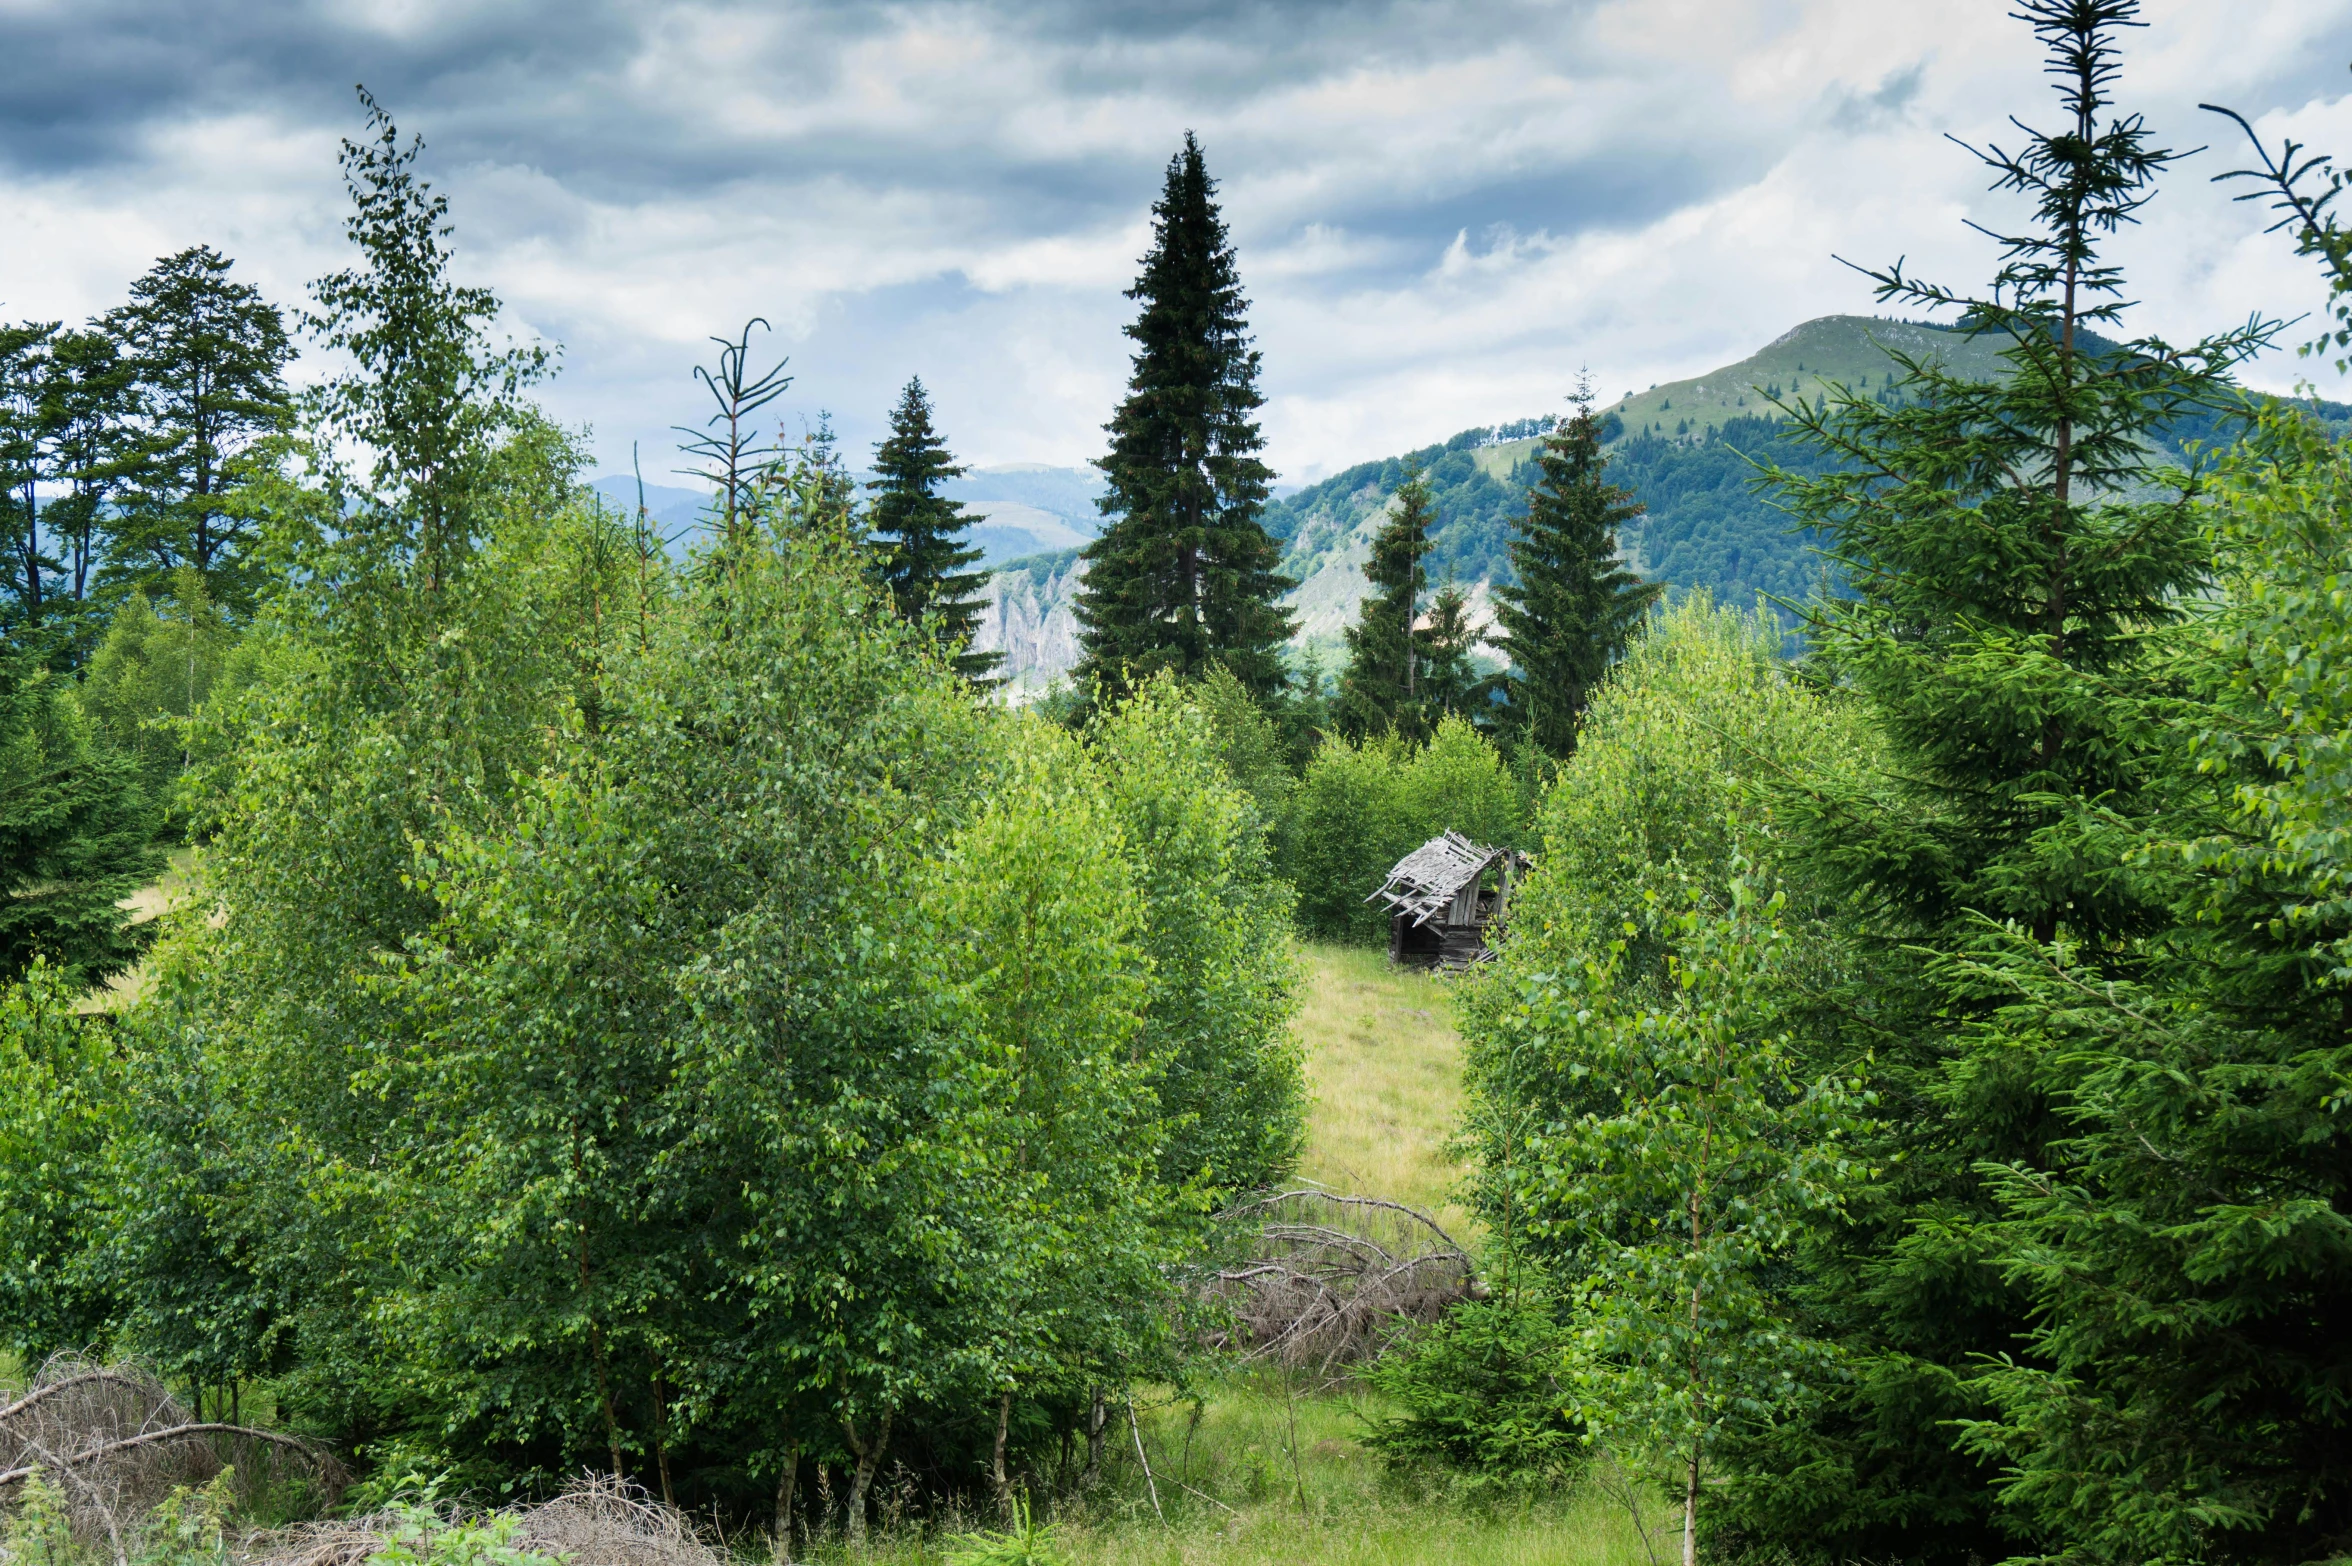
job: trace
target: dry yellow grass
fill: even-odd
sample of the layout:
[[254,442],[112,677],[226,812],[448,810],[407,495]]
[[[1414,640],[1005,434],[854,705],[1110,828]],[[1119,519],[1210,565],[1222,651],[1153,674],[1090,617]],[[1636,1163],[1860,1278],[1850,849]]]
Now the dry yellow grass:
[[1453,1026],[1447,981],[1422,972],[1392,968],[1378,951],[1314,944],[1304,948],[1310,978],[1299,1024],[1313,1104],[1301,1175],[1346,1193],[1382,1196],[1426,1208],[1461,1239],[1474,1227],[1454,1191],[1465,1170],[1445,1149],[1459,1124],[1461,1105],[1461,1042]]

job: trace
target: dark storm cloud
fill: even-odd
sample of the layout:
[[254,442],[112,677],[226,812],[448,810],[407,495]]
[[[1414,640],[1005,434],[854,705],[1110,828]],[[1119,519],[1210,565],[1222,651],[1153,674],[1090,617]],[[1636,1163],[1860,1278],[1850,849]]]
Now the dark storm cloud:
[[[636,78],[689,28],[748,30],[711,69],[721,88],[749,84],[777,107],[824,103],[840,90],[845,51],[903,30],[954,29],[1015,42],[1070,106],[1181,103],[1160,140],[1171,145],[1182,121],[1337,74],[1492,49],[1498,36],[1547,53],[1563,46],[1583,6],[1497,4],[1475,10],[1377,0],[936,5],[684,6],[601,0],[430,8],[409,22],[402,6],[102,0],[0,14],[0,49],[14,81],[0,100],[0,164],[34,176],[86,173],[139,163],[151,138],[196,117],[244,113],[351,134],[359,122],[351,87],[363,81],[408,130],[423,130],[439,168],[489,161],[530,166],[588,200],[623,203],[795,179],[812,170],[868,186],[946,189],[992,201],[1017,231],[1050,232],[1131,204],[1164,155],[1083,142],[1011,152],[986,123],[944,139],[933,119],[778,128],[711,117],[690,80]],[[1348,211],[1378,213],[1394,205],[1367,191],[1342,202]],[[1273,132],[1277,142],[1313,141],[1312,124]],[[1639,185],[1595,172],[1594,191]],[[1238,154],[1247,138],[1229,132],[1220,141]]]
[[[153,256],[198,240],[220,244],[282,299],[340,257],[334,138],[360,134],[359,81],[428,146],[423,172],[451,197],[463,270],[500,290],[514,328],[568,344],[550,410],[596,431],[609,462],[641,439],[655,473],[670,423],[700,415],[686,371],[713,332],[761,313],[795,361],[795,407],[829,407],[858,447],[904,375],[920,370],[979,460],[1084,455],[1125,373],[1124,299],[1162,167],[1186,128],[1199,130],[1222,188],[1268,363],[1269,435],[1290,463],[1333,464],[1544,405],[1578,362],[1629,385],[1691,373],[1743,354],[1807,314],[1871,307],[1829,256],[1879,244],[1972,266],[1952,211],[1983,208],[1982,175],[1940,136],[2000,134],[2001,113],[2047,106],[2030,47],[1998,6],[1889,7],[1879,0],[811,0],[0,0],[0,194],[10,214],[0,295],[43,318],[104,308]],[[2224,26],[2206,0],[2150,0],[2155,20],[2130,74],[2162,136],[2179,146],[2231,138],[2192,105],[2219,96],[2257,115],[2343,95],[2346,0],[2256,0]],[[2169,307],[2257,284],[2229,243],[2241,216],[2216,195],[2145,238]]]

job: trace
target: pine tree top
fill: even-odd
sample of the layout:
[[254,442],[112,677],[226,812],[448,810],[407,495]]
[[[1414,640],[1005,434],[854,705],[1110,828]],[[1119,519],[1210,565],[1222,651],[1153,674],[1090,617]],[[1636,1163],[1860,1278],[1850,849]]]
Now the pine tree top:
[[1259,521],[1273,473],[1257,456],[1264,442],[1253,416],[1263,399],[1256,385],[1261,361],[1249,338],[1237,264],[1197,139],[1188,132],[1154,207],[1154,242],[1128,295],[1142,305],[1125,332],[1136,344],[1128,392],[1110,423],[1111,451],[1097,463],[1106,473],[1105,530],[1084,553],[1089,567],[1077,608],[1084,654],[1077,678],[1116,693],[1163,667],[1193,676],[1220,662],[1255,692],[1273,691],[1286,680],[1280,650],[1292,623],[1276,600],[1295,583],[1275,572],[1281,551]]
[[1535,456],[1539,477],[1529,492],[1527,513],[1517,525],[1509,548],[1516,580],[1494,589],[1501,646],[1513,664],[1502,685],[1507,700],[1500,721],[1527,732],[1548,753],[1564,757],[1573,750],[1577,722],[1610,665],[1620,656],[1663,589],[1629,569],[1619,553],[1619,529],[1644,510],[1627,492],[1606,482],[1600,423],[1589,386],[1581,384],[1571,399],[1574,414],[1547,432]]
[[2125,309],[2123,276],[2100,247],[2147,202],[2174,153],[2152,145],[2141,117],[2115,113],[2116,29],[2135,25],[2133,0],[2025,0],[2021,13],[2044,43],[2059,102],[2059,125],[2026,133],[2019,150],[1975,149],[1999,190],[2028,196],[2035,218],[2021,233],[1997,235],[2005,259],[1988,288],[1971,295],[1892,267],[1874,274],[1880,299],[1957,314],[1960,331],[1999,343],[2000,373],[1969,377],[1934,359],[1893,354],[1902,371],[1888,400],[1842,389],[1818,406],[1789,406],[1797,437],[1839,457],[1838,470],[1811,477],[1774,469],[1782,506],[1825,539],[1853,592],[1809,607],[1807,628],[1818,658],[1875,708],[1908,780],[1899,802],[1839,815],[1840,862],[1883,905],[1925,929],[1968,911],[2011,918],[2048,940],[2063,921],[2081,932],[2128,926],[2135,917],[2123,875],[2086,877],[2075,857],[2048,847],[2070,794],[2127,813],[2146,774],[2115,698],[2121,671],[2140,657],[2148,629],[2174,617],[2208,577],[2211,555],[2196,507],[2196,481],[2160,456],[2162,427],[2185,414],[2236,400],[2229,371],[2277,330],[2260,320],[2180,349],[2154,337],[2112,341]]
[[931,622],[954,669],[974,684],[993,684],[987,677],[1003,661],[1001,652],[973,653],[969,646],[985,608],[986,573],[967,571],[984,553],[967,542],[969,519],[961,504],[938,493],[940,484],[964,473],[935,427],[930,399],[919,378],[910,378],[890,418],[890,434],[878,444],[866,520],[874,539],[877,572],[902,619]]

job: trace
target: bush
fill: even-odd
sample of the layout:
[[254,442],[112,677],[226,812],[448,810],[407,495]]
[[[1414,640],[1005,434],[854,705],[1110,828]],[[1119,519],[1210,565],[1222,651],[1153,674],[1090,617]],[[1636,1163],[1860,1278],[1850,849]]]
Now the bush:
[[1523,1287],[1459,1305],[1440,1321],[1414,1332],[1376,1366],[1371,1383],[1404,1411],[1377,1424],[1367,1443],[1397,1463],[1432,1463],[1462,1472],[1475,1484],[1515,1483],[1557,1472],[1576,1461],[1583,1433],[1559,1378],[1568,1342],[1544,1291]]
[[1492,846],[1515,846],[1525,838],[1526,811],[1520,787],[1491,741],[1461,718],[1447,718],[1425,746],[1411,747],[1389,736],[1356,741],[1330,735],[1311,759],[1293,797],[1283,839],[1283,869],[1298,892],[1300,927],[1312,937],[1371,945],[1386,944],[1388,917],[1385,907],[1364,901],[1379,887],[1396,861],[1428,839],[1450,829]]

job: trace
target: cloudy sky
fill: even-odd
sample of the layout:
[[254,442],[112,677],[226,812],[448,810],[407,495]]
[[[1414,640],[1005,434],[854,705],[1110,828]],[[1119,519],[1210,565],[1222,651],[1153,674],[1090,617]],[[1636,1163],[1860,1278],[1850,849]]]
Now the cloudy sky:
[[[895,387],[919,372],[968,461],[1076,463],[1092,455],[1127,368],[1120,325],[1161,169],[1186,128],[1197,130],[1222,189],[1264,353],[1270,457],[1294,481],[1478,424],[1552,409],[1583,365],[1608,396],[1736,359],[1805,317],[1872,308],[1866,284],[1832,257],[1910,265],[1963,284],[1986,276],[1991,246],[1964,226],[2012,213],[1947,134],[1980,141],[2053,113],[2031,41],[2000,0],[1259,0],[1015,0],[889,4],[519,0],[0,0],[0,316],[78,318],[109,306],[157,254],[208,241],[282,304],[342,260],[337,138],[359,132],[358,81],[426,142],[425,170],[451,198],[463,277],[498,290],[514,332],[563,344],[550,409],[593,430],[600,472],[623,466],[639,440],[650,479],[674,463],[667,427],[702,416],[689,368],[749,315],[767,316],[794,375],[790,419],[829,409],[854,451],[873,439]],[[2215,145],[2186,164],[2119,251],[2131,264],[2140,330],[2180,336],[2325,302],[2314,272],[2205,177],[2237,165],[2236,134],[2194,105],[2227,102],[2276,135],[2352,152],[2352,0],[2152,0],[2130,48],[2124,98],[2176,146]],[[2285,389],[2310,368],[2281,355],[2250,378]]]

